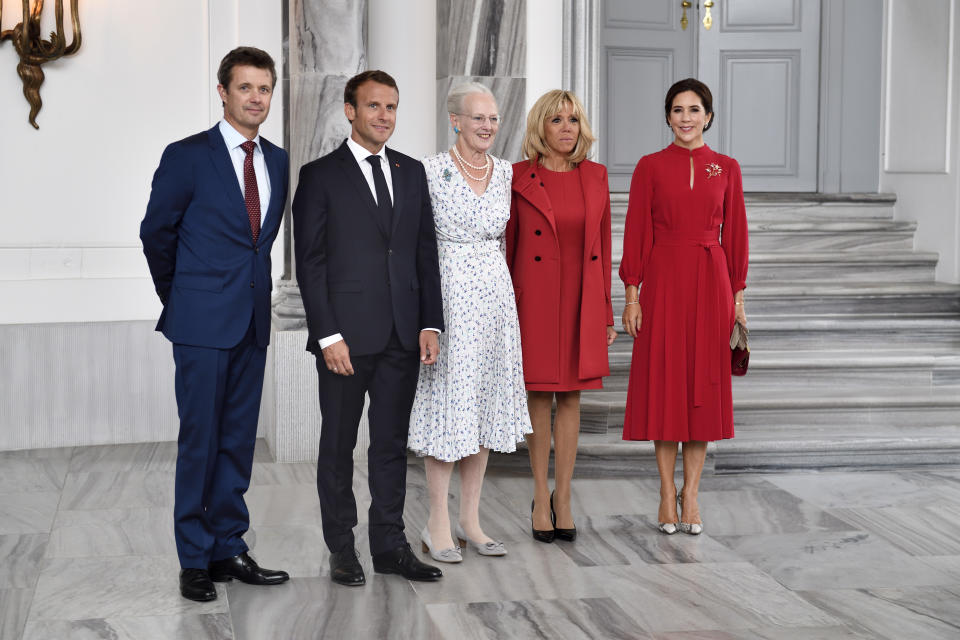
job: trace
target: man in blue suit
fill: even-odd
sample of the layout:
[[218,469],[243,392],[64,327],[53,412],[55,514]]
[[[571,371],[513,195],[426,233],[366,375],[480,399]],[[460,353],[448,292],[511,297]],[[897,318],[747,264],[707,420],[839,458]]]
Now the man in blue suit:
[[353,455],[365,394],[369,393],[370,446],[368,452],[368,479],[371,497],[368,531],[375,572],[398,574],[412,580],[435,580],[441,577],[439,568],[420,562],[411,551],[404,534],[403,516],[406,478],[406,448],[409,417],[421,362],[430,366],[437,360],[438,333],[444,326],[436,239],[430,198],[423,164],[384,146],[395,126],[399,95],[395,80],[383,71],[371,70],[356,75],[345,84],[344,112],[351,125],[351,135],[337,150],[302,167],[293,206],[297,278],[309,328],[307,349],[315,355],[319,379],[319,401],[322,417],[317,478],[324,538],[330,552],[331,579],[338,584],[357,586],[366,582],[355,548],[352,528],[359,522],[352,486]]
[[213,128],[169,145],[162,155],[140,231],[144,252],[163,310],[156,328],[172,342],[176,369],[175,388],[180,424],[175,484],[174,529],[180,564],[180,591],[185,598],[202,602],[217,598],[213,582],[236,578],[249,584],[277,584],[288,580],[286,572],[263,569],[254,562],[242,537],[249,527],[249,515],[243,497],[250,482],[267,347],[270,335],[271,248],[279,229],[288,191],[289,155],[257,134],[268,114],[276,77],[274,62],[266,51],[242,46],[224,56],[218,72],[218,91],[224,105],[223,119]]

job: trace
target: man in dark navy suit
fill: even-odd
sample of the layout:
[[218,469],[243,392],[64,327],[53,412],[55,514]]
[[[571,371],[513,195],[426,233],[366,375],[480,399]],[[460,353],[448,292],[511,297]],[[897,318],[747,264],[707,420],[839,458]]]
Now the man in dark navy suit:
[[351,124],[351,136],[335,151],[302,167],[293,206],[297,277],[306,312],[309,351],[315,354],[319,379],[319,402],[322,415],[317,480],[325,541],[331,553],[331,578],[336,583],[353,586],[366,582],[354,544],[353,528],[359,521],[352,487],[353,453],[366,393],[370,396],[368,465],[371,500],[368,531],[375,572],[396,573],[412,580],[437,580],[441,571],[416,559],[404,535],[403,514],[406,478],[406,448],[409,419],[421,361],[428,366],[436,361],[439,331],[444,327],[435,231],[425,171],[421,163],[384,146],[394,129],[399,96],[395,81],[386,72],[373,70],[359,74],[346,82],[343,111]]
[[279,228],[288,191],[289,155],[257,134],[268,114],[276,77],[274,62],[264,50],[241,46],[227,54],[218,70],[218,91],[224,105],[223,119],[213,128],[167,146],[153,180],[151,195],[139,235],[163,310],[156,328],[172,342],[176,368],[175,389],[180,421],[175,486],[174,529],[181,569],[180,587],[183,597],[204,602],[217,598],[213,582],[238,579],[249,584],[277,584],[288,580],[287,573],[258,567],[242,537],[249,527],[249,515],[243,497],[250,482],[267,347],[270,335],[271,248]]

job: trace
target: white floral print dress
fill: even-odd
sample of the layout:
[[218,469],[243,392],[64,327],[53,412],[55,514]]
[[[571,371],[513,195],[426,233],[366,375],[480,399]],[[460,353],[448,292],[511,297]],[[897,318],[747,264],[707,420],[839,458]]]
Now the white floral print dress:
[[420,456],[428,455],[444,461],[455,461],[478,452],[480,447],[510,453],[531,429],[523,375],[519,325],[512,283],[505,259],[503,238],[510,211],[512,168],[510,163],[493,157],[493,173],[484,195],[477,196],[463,178],[447,151],[424,160],[437,236],[445,328],[439,337],[438,362],[431,366],[421,365],[418,384],[410,421],[408,447]]

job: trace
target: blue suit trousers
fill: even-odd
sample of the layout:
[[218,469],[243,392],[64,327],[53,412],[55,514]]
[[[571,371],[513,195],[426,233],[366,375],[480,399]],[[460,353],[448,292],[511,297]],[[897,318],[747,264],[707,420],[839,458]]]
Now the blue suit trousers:
[[253,460],[267,348],[257,346],[253,319],[240,344],[228,349],[221,349],[174,344],[173,353],[176,367],[175,388],[180,424],[175,481],[174,525],[177,550],[182,568],[207,568],[210,562],[239,555],[249,549],[242,537],[249,527],[249,514],[243,497],[249,486]]

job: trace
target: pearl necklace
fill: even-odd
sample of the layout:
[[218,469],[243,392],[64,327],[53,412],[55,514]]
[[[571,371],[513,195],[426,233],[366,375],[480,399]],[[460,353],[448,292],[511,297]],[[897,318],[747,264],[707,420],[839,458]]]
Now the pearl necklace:
[[[453,150],[458,163],[463,174],[467,178],[477,182],[485,182],[488,178],[493,164],[489,156],[485,154],[485,165],[481,166],[475,166],[465,161],[457,149],[456,145],[454,145]],[[485,172],[481,177],[477,177],[470,174],[466,167],[472,168],[475,170],[481,170]]]

